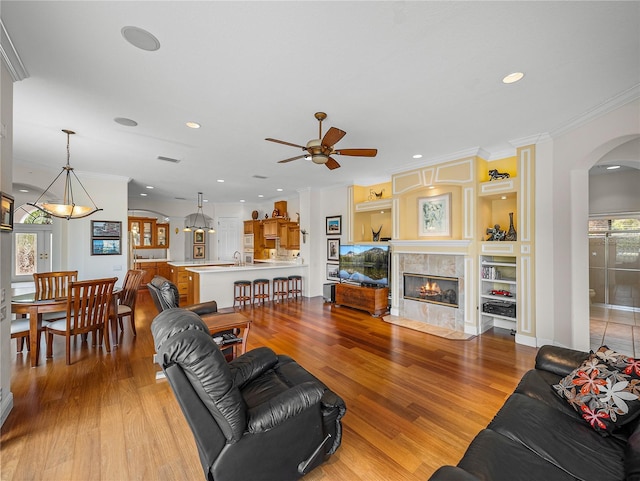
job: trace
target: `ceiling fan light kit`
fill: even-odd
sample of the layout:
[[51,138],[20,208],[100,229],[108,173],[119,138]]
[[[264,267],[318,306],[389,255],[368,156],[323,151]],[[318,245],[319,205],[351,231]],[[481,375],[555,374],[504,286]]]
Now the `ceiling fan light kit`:
[[317,139],[309,140],[305,146],[300,145],[271,138],[266,138],[265,140],[290,146],[300,148],[307,153],[279,161],[279,163],[285,163],[303,158],[310,160],[317,164],[323,164],[331,170],[338,168],[340,164],[330,156],[335,155],[358,156],[367,157],[375,157],[377,154],[377,149],[343,149],[337,150],[334,148],[335,144],[345,136],[346,132],[332,126],[323,137],[322,132],[322,121],[326,119],[327,114],[323,112],[316,112],[315,117],[319,123],[319,134]]

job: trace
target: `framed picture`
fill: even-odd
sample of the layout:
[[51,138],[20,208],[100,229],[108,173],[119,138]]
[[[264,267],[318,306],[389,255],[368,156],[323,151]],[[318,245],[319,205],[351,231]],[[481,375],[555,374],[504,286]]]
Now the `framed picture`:
[[121,255],[121,239],[92,239],[91,255]]
[[326,217],[326,235],[341,235],[341,215],[337,215],[339,216],[334,216]]
[[327,261],[338,261],[339,259],[340,243],[340,239],[337,238],[333,239],[327,239]]
[[194,231],[193,236],[194,244],[204,244],[205,242],[205,232],[203,231]]
[[451,194],[440,195],[418,199],[418,223],[419,227],[418,236],[451,236],[450,221],[450,216]]
[[11,196],[4,193],[0,193],[1,197],[0,225],[0,230],[5,231],[12,231],[14,222],[14,198]]
[[205,246],[200,244],[194,244],[193,249],[193,258],[196,259],[204,259],[205,257]]
[[92,237],[95,238],[121,238],[121,221],[91,221]]
[[332,281],[338,281],[340,280],[339,275],[339,264],[331,263],[327,263],[326,266],[326,279]]

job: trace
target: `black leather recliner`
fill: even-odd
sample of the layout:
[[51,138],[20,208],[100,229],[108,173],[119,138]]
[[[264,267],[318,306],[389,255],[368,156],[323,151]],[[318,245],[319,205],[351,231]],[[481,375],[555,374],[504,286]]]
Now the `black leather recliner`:
[[[167,309],[179,307],[179,301],[180,295],[176,285],[164,277],[156,275],[147,286],[158,312],[161,312]],[[201,316],[217,312],[217,305],[216,301],[205,302],[186,306],[185,309],[192,311]]]
[[193,432],[206,478],[210,481],[230,481],[247,480],[282,481],[298,479],[328,458],[341,445],[341,419],[347,410],[344,401],[287,355],[277,355],[269,348],[263,347],[252,350],[227,363],[199,316],[183,309],[173,308],[162,312],[154,319],[151,328],[159,361]]

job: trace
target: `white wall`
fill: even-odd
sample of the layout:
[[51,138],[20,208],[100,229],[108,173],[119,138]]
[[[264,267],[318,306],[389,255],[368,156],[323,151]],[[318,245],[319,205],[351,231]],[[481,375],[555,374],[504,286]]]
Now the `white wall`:
[[[588,221],[589,191],[588,170],[607,153],[622,144],[640,136],[640,99],[636,99],[616,109],[554,138],[552,142],[552,155],[537,156],[536,171],[546,173],[547,179],[537,179],[536,200],[550,192],[552,203],[536,204],[536,219],[542,221],[536,228],[536,279],[548,285],[536,293],[537,330],[542,334],[553,333],[553,343],[583,350],[589,350],[588,245],[587,231]],[[553,305],[553,315],[548,318],[541,316],[548,311],[546,304]],[[553,241],[552,251],[548,247],[549,236]]]
[[589,211],[590,215],[632,212],[640,212],[640,170],[635,171],[617,172],[589,176]]
[[[1,312],[0,319],[0,425],[4,422],[13,406],[13,396],[10,385],[11,373],[11,365],[10,356],[15,355],[10,348],[10,321],[11,276],[10,263],[6,260],[11,258],[11,251],[12,235],[7,232],[0,232],[0,289],[2,296],[0,303]],[[12,194],[12,164],[13,112],[13,86],[11,78],[4,63],[0,61],[0,122],[6,131],[5,135],[0,137],[0,191]]]

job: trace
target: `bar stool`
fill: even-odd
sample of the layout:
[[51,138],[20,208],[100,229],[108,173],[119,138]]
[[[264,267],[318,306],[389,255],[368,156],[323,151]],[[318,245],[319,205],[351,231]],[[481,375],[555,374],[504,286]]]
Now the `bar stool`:
[[234,282],[234,300],[233,307],[235,307],[237,301],[240,305],[240,307],[244,307],[247,302],[251,303],[252,300],[251,291],[252,284],[251,281],[245,280],[239,280]]
[[279,299],[282,300],[286,300],[288,295],[288,277],[274,277],[273,280],[273,298],[274,302]]
[[253,282],[253,301],[264,304],[264,302],[270,300],[270,288],[269,290],[270,283],[269,279],[255,279]]
[[289,275],[288,278],[288,294],[293,298],[297,299],[299,294],[302,298],[302,275]]

